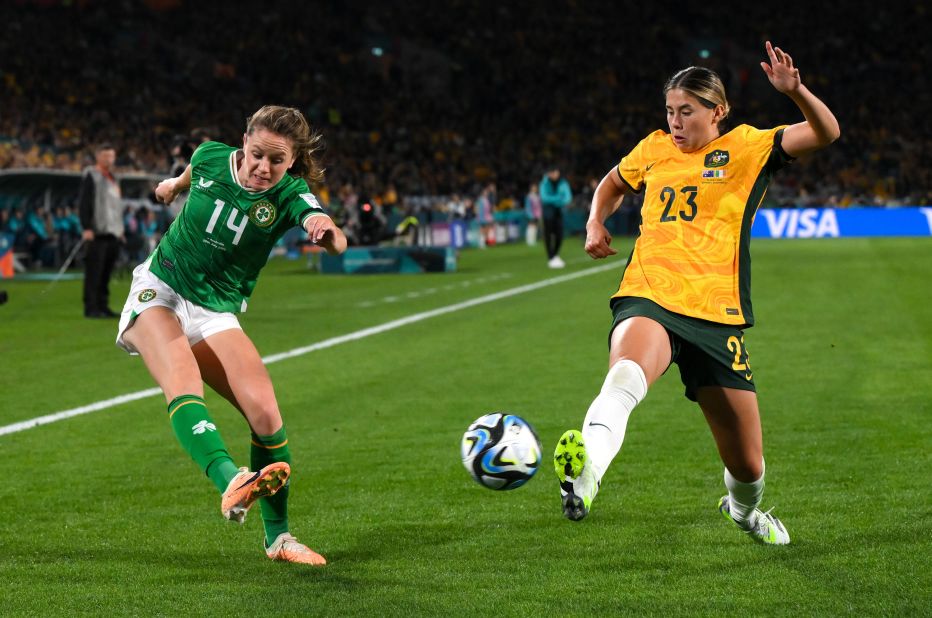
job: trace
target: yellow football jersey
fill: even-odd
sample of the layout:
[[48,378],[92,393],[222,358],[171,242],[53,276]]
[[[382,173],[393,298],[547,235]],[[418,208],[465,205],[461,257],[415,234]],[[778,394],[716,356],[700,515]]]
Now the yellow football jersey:
[[645,191],[638,237],[614,297],[635,296],[649,299],[675,313],[719,323],[751,326],[753,322],[750,294],[750,259],[749,246],[751,225],[773,174],[792,160],[780,147],[784,126],[766,130],[741,125],[716,139],[699,151],[684,153],[679,150],[668,133],[658,130],[641,141],[617,166],[618,175],[635,192]]

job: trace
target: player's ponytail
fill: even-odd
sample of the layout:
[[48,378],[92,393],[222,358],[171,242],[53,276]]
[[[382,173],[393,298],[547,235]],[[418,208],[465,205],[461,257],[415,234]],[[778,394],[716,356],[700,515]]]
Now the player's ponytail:
[[257,129],[261,128],[285,137],[291,141],[295,154],[295,161],[288,173],[293,176],[303,178],[311,185],[322,182],[324,177],[324,170],[321,166],[318,155],[323,146],[321,135],[313,131],[302,113],[294,108],[272,105],[266,105],[253,114],[247,121],[246,133],[251,134]]

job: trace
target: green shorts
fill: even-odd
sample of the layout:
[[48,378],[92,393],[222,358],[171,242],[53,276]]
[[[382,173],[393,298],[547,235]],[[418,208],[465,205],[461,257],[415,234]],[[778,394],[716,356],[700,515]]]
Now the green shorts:
[[637,297],[612,298],[610,304],[614,317],[608,340],[616,326],[626,319],[637,316],[647,317],[661,324],[669,335],[673,362],[678,365],[687,398],[695,402],[697,390],[704,386],[719,386],[756,392],[747,350],[744,344],[743,331],[736,327],[689,317],[669,311],[652,301]]

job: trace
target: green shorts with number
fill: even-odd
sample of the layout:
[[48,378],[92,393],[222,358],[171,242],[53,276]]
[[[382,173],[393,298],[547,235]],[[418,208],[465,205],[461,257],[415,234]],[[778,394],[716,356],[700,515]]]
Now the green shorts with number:
[[734,326],[719,324],[674,313],[649,300],[637,297],[621,297],[612,299],[610,304],[614,317],[608,340],[616,326],[626,319],[637,316],[647,317],[661,324],[669,335],[673,362],[678,365],[687,398],[695,402],[697,390],[704,386],[718,386],[752,391],[756,391],[742,330]]

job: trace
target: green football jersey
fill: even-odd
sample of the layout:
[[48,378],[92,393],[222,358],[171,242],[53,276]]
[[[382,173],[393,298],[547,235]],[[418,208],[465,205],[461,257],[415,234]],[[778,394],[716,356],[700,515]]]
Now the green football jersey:
[[307,217],[325,214],[304,180],[287,175],[273,187],[261,192],[251,192],[242,187],[236,175],[236,148],[214,142],[208,142],[199,146],[192,157],[191,187],[186,203],[159,243],[151,259],[149,269],[187,300],[217,312],[243,312],[256,284],[257,278],[277,240],[292,227],[303,225]]

